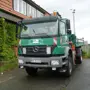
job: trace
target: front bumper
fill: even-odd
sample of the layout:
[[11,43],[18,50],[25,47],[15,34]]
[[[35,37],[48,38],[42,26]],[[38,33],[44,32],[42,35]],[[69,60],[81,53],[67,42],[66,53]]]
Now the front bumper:
[[[57,57],[23,57],[21,56],[17,59],[22,60],[23,60],[23,63],[19,63],[20,68],[21,66],[25,67],[29,67],[40,68],[58,68],[62,67],[65,63],[64,61],[63,63],[63,58],[66,58],[63,56],[58,57],[60,56]],[[53,60],[58,60],[59,61],[59,65],[51,65],[51,61]],[[42,62],[31,62],[34,60],[40,60]]]

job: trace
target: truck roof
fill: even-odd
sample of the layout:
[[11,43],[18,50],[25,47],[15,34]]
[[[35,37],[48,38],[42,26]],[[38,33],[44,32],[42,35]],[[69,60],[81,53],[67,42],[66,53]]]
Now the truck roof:
[[43,16],[45,17],[41,17],[29,19],[23,19],[23,20],[18,22],[18,24],[24,24],[35,23],[46,22],[47,22],[51,21],[49,22],[54,21],[60,18],[57,16]]

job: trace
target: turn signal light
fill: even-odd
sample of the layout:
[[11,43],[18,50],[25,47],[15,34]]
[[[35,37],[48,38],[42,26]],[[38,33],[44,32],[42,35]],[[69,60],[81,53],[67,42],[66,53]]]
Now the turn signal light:
[[72,49],[74,52],[75,48],[75,45],[72,45]]
[[57,16],[57,12],[53,12],[53,15],[56,16]]

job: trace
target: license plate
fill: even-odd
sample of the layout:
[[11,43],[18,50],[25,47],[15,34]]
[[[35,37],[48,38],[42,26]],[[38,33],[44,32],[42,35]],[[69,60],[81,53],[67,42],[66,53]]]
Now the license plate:
[[57,68],[52,68],[53,71],[57,70],[55,69]]
[[30,62],[37,63],[41,63],[41,60],[33,60]]

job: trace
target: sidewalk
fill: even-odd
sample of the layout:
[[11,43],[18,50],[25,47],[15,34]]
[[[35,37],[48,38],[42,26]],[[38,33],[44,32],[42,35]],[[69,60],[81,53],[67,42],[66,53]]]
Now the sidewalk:
[[0,84],[12,79],[16,77],[14,76],[17,69],[18,68],[15,69],[10,71],[4,72],[2,75],[0,71]]

